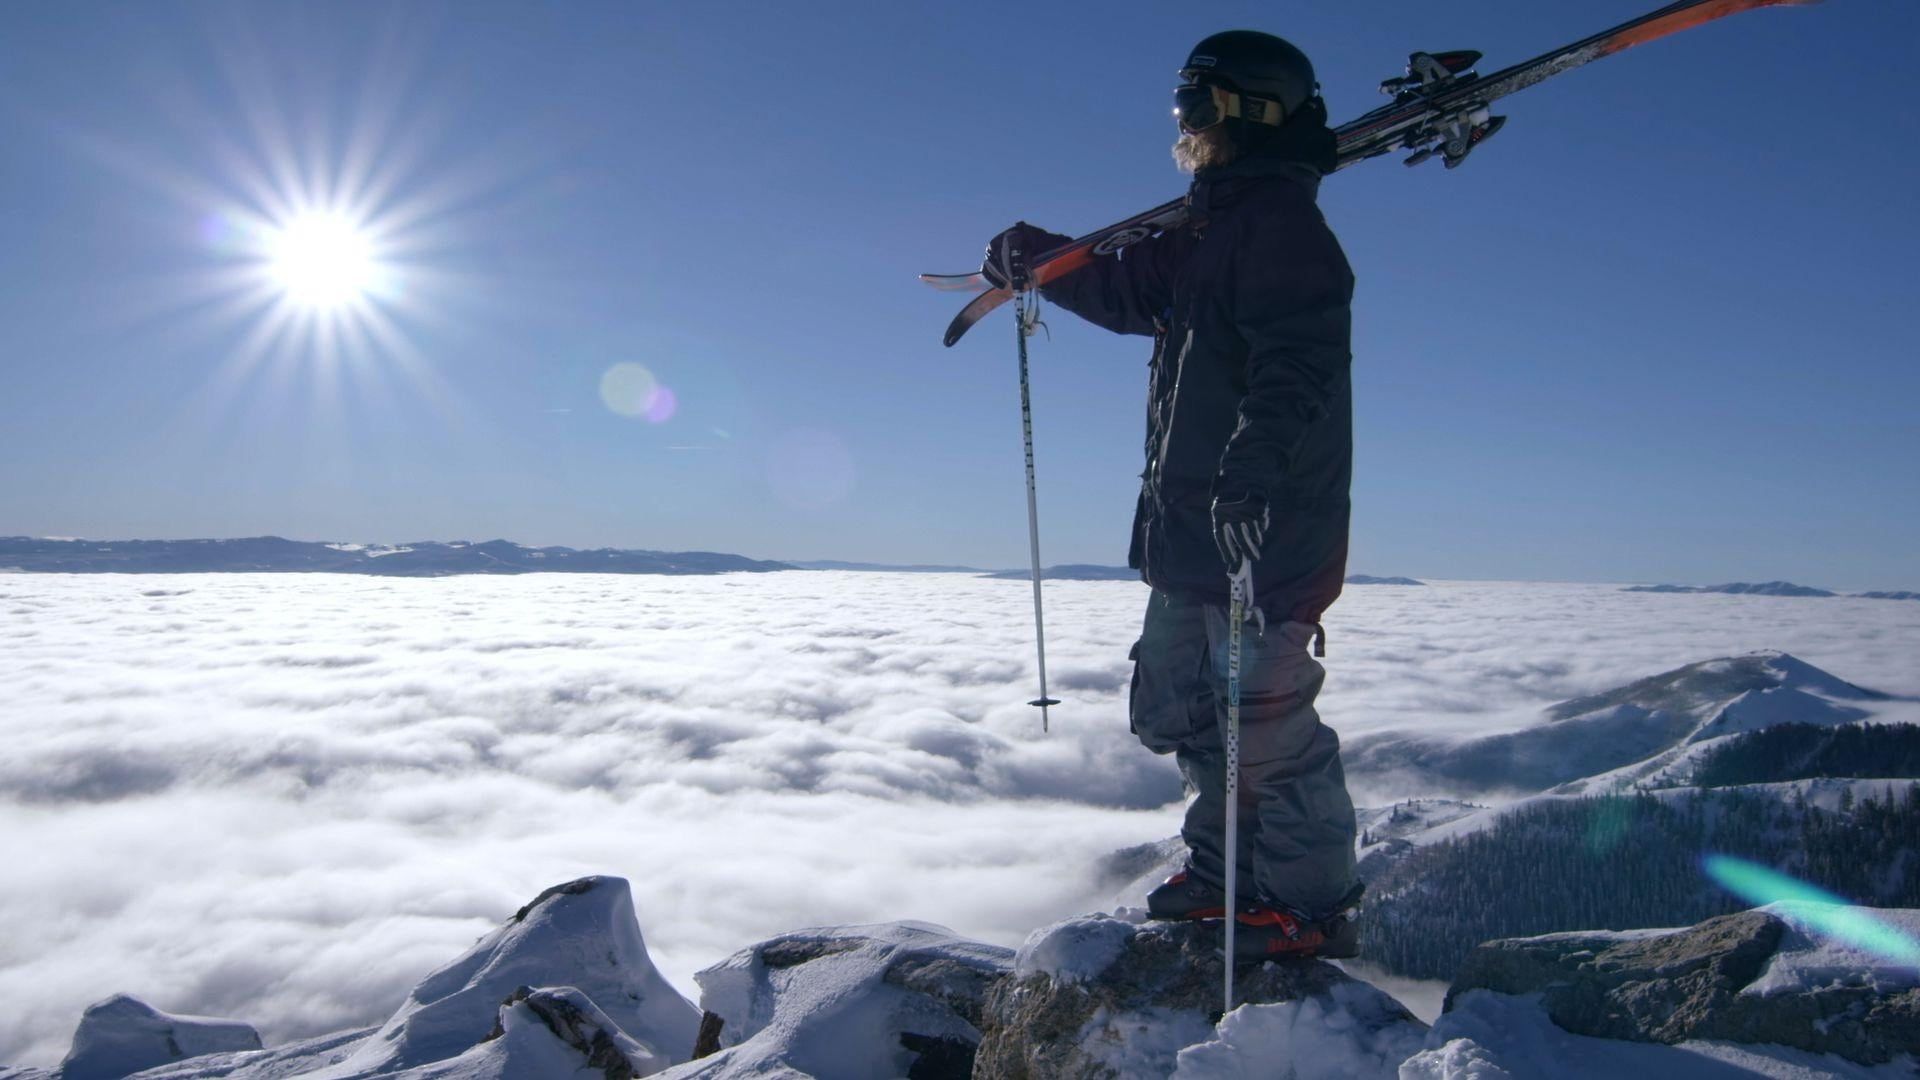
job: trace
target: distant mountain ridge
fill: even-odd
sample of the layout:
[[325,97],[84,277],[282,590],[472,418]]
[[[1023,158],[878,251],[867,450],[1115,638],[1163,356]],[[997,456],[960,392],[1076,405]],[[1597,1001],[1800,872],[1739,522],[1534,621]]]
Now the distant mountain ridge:
[[1874,599],[1920,600],[1920,592],[1904,590],[1878,590],[1847,594],[1781,581],[1759,583],[1737,582],[1705,586],[1665,584],[1627,586],[1622,591],[1630,592],[1686,594],[1719,594],[1819,598],[1846,596]]
[[1629,592],[1675,593],[1705,593],[1805,597],[1831,597],[1839,594],[1834,592],[1784,581],[1773,581],[1761,583],[1736,582],[1709,586],[1690,586],[1666,584],[1630,586],[1622,590]]
[[300,541],[271,536],[230,539],[96,541],[0,536],[0,570],[63,573],[141,573],[302,572],[405,576],[538,573],[703,574],[791,570],[792,565],[715,552],[669,552],[604,548],[584,550],[561,547],[528,547],[505,540],[408,543],[394,546]]

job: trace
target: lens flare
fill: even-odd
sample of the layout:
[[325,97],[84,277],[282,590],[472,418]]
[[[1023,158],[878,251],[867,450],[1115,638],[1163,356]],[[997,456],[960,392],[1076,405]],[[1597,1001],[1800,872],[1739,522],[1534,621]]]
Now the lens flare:
[[611,411],[621,416],[645,418],[654,407],[662,389],[649,369],[637,363],[623,362],[610,366],[600,379],[599,392],[603,403]]
[[678,399],[672,389],[663,385],[657,387],[652,401],[643,415],[648,422],[656,424],[664,423],[674,416],[678,408]]
[[1920,965],[1920,943],[1899,929],[1874,916],[1869,909],[1852,905],[1846,899],[1764,866],[1729,856],[1709,855],[1703,861],[1703,871],[1718,884],[1750,904],[1761,906],[1785,901],[1796,903],[1795,916],[1817,931],[1852,946],[1903,964]]

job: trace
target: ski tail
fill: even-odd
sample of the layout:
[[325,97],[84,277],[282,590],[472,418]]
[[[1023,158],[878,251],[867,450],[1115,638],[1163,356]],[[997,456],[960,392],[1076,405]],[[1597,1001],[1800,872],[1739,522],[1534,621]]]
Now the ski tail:
[[977,291],[991,287],[980,272],[959,274],[922,274],[918,276],[922,282],[936,289],[944,291]]
[[[1029,271],[1035,285],[1040,286],[1082,268],[1093,260],[1098,242],[1106,237],[1106,230],[1037,257]],[[965,306],[950,323],[943,338],[943,345],[950,347],[988,314],[1013,298],[1013,292],[1003,288],[989,288]],[[922,275],[922,280],[942,288],[929,279],[935,275]]]

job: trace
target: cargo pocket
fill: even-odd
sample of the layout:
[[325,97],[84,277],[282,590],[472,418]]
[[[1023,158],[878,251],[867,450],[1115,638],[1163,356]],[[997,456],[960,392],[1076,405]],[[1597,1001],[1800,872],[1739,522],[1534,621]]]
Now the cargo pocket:
[[1146,748],[1160,755],[1204,746],[1218,741],[1213,699],[1207,671],[1207,635],[1198,604],[1173,603],[1161,593],[1154,594],[1142,636],[1130,654],[1135,660],[1133,685],[1130,694],[1130,728]]

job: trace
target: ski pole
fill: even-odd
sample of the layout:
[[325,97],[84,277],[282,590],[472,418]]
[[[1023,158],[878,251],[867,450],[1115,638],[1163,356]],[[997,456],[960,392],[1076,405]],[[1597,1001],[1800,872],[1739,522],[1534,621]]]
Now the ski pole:
[[1235,931],[1237,920],[1238,809],[1240,718],[1239,714],[1242,629],[1247,601],[1245,585],[1250,584],[1250,562],[1243,561],[1240,571],[1230,575],[1227,692],[1228,707],[1225,740],[1225,902],[1223,1014],[1232,1010],[1234,997]]
[[1017,326],[1019,372],[1031,567],[1040,696],[1028,704],[1042,708],[1043,734],[1050,729],[1048,706],[1060,703],[1048,696],[1045,655],[1042,597],[1042,574],[1037,521],[1037,503],[1030,398],[1027,342],[1030,326],[1036,321],[1037,311],[1036,303],[1025,283],[1024,253],[1015,248],[1010,253],[1011,268],[1018,271],[1015,311]]

